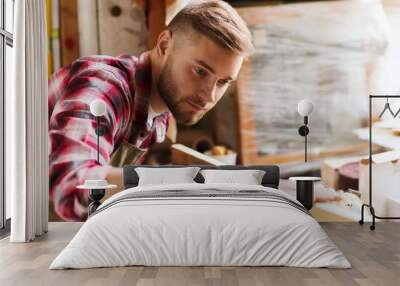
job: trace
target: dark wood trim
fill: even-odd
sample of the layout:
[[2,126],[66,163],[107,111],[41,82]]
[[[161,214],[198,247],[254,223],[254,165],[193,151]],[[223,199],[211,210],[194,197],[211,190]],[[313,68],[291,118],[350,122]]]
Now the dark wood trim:
[[79,58],[79,43],[77,9],[77,0],[60,0],[60,33],[61,57],[61,66],[67,65],[71,63],[75,60]]
[[148,10],[148,14],[147,16],[149,36],[148,39],[148,45],[149,49],[153,48],[157,41],[159,34],[165,29],[166,9],[165,4],[166,6],[165,0],[153,0],[148,2],[147,6]]

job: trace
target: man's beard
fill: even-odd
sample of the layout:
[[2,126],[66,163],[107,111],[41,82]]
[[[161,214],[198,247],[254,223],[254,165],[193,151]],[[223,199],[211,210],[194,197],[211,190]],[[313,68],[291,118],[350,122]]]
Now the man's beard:
[[179,98],[178,88],[176,84],[172,78],[172,72],[170,58],[168,58],[165,65],[160,72],[157,84],[157,89],[159,94],[166,104],[169,109],[172,113],[177,122],[186,125],[192,125],[196,123],[203,117],[205,113],[194,113],[189,110],[184,111],[184,107],[186,103],[186,99],[182,98]]

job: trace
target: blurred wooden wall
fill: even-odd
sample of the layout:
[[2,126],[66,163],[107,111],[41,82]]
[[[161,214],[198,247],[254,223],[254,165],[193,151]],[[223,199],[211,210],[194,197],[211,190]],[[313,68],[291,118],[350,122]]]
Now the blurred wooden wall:
[[79,57],[79,40],[77,18],[77,0],[60,0],[60,31],[61,53],[61,66],[67,65]]
[[168,23],[175,14],[190,1],[188,0],[132,0],[137,4],[142,7],[147,19],[147,23],[149,31],[149,37],[148,42],[149,48],[153,47],[156,41],[158,36],[165,28]]
[[[63,66],[68,65],[76,59],[80,57],[79,42],[78,15],[78,1],[86,1],[84,0],[46,0],[47,10],[47,15],[49,42],[49,75],[60,67],[53,67],[54,56],[59,56],[61,58],[57,61]],[[142,8],[146,17],[146,23],[149,33],[147,41],[148,49],[152,48],[157,40],[158,35],[165,29],[167,22],[190,0],[131,0]],[[52,17],[59,18],[59,26],[56,30],[52,29]],[[53,49],[52,44],[55,40],[59,42],[60,51],[55,55]],[[58,4],[59,10],[55,12],[51,7]],[[52,15],[52,13],[57,13],[57,15]]]

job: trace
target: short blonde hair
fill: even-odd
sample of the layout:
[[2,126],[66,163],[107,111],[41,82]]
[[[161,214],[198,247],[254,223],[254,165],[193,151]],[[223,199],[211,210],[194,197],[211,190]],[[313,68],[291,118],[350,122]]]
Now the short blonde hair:
[[254,47],[252,41],[252,35],[243,19],[242,19],[234,8],[226,2],[218,0],[201,1],[193,1],[183,8],[171,21],[166,28],[172,32],[182,32],[187,31],[187,27],[191,27],[196,31],[209,38],[218,44],[234,52],[250,56],[254,51]]

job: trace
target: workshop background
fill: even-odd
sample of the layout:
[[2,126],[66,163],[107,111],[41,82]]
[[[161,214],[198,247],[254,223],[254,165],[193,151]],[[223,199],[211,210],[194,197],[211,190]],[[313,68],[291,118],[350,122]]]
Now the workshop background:
[[[145,164],[218,164],[222,163],[247,165],[276,164],[280,166],[283,183],[290,187],[287,177],[309,175],[321,176],[322,181],[316,185],[315,207],[311,212],[320,220],[355,221],[359,219],[359,210],[367,192],[368,116],[368,94],[400,94],[399,66],[400,58],[400,0],[296,1],[227,1],[234,6],[247,23],[254,37],[255,53],[244,65],[237,81],[213,110],[194,126],[186,127],[172,122],[165,142],[153,146],[147,154]],[[126,53],[136,55],[153,47],[157,37],[173,17],[190,0],[46,0],[49,42],[49,75],[80,57],[93,54],[118,55]],[[392,178],[395,185],[383,187],[386,191],[376,195],[381,213],[400,215],[400,201],[397,197],[400,188],[398,163],[400,155],[400,120],[387,114],[379,115],[386,102],[377,100],[374,104],[373,118],[375,137],[373,147],[374,153],[380,155],[374,162],[374,174],[378,179],[375,184],[383,184]],[[304,138],[298,134],[298,129],[303,123],[303,118],[298,114],[297,103],[304,99],[310,100],[315,106],[309,117],[308,162],[304,162]],[[400,99],[389,102],[394,111],[400,110]]]

